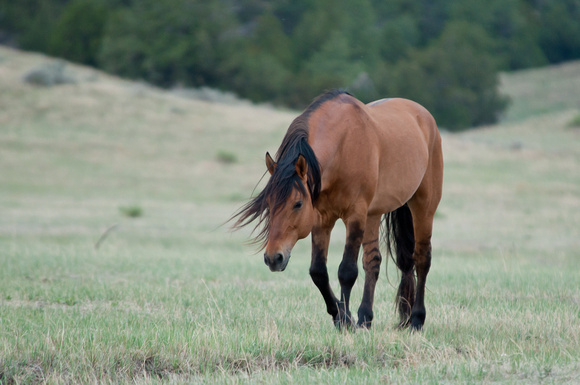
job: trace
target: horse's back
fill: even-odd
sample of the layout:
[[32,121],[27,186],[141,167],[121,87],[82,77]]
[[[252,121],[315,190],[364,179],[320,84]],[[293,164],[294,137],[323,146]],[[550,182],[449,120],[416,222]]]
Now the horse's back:
[[397,130],[408,135],[413,135],[411,131],[419,129],[427,142],[432,143],[439,137],[438,129],[433,117],[427,109],[418,103],[408,99],[400,98],[389,98],[372,102],[366,105],[368,113],[374,118],[377,123],[377,128],[381,131],[388,131],[390,135],[395,134]]

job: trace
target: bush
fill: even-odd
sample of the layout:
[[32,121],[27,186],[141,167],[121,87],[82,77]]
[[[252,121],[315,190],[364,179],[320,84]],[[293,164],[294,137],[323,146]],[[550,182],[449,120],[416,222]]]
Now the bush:
[[238,63],[232,62],[232,58],[239,59],[240,55],[233,54],[240,51],[240,39],[235,32],[236,25],[231,9],[225,9],[217,2],[186,0],[142,0],[127,8],[112,14],[108,23],[99,58],[102,67],[108,71],[132,78],[140,78],[158,85],[168,87],[180,84],[187,86],[204,86],[221,87],[227,78],[231,79],[231,70],[239,67]]
[[579,113],[568,123],[568,127],[575,128],[580,128],[580,113]]
[[97,65],[97,59],[101,46],[104,28],[108,15],[106,8],[102,5],[100,1],[88,0],[75,0],[66,6],[60,18],[55,25],[49,43],[49,53],[73,61],[94,66]]
[[287,104],[288,101],[286,93],[292,79],[291,74],[280,62],[277,58],[267,53],[260,53],[253,55],[248,55],[242,59],[236,75],[232,80],[231,85],[235,91],[244,97],[256,102],[270,102],[276,104]]
[[140,217],[143,215],[143,211],[141,207],[136,205],[131,205],[129,206],[123,206],[119,207],[119,210],[121,214],[127,217],[131,218],[135,218]]
[[53,62],[47,63],[39,67],[32,70],[25,75],[23,80],[30,84],[42,86],[48,86],[46,87],[62,84],[68,84],[75,83],[75,79],[64,73],[66,62],[59,60]]
[[455,22],[447,25],[441,36],[426,49],[413,51],[407,60],[403,60],[391,69],[392,73],[388,74],[387,94],[406,97],[422,104],[431,111],[440,126],[453,130],[458,130],[496,122],[501,112],[507,107],[508,99],[498,94],[499,79],[497,73],[498,64],[492,56],[494,46],[485,31],[480,27],[463,22]]
[[540,19],[539,38],[542,49],[551,63],[580,58],[580,22],[580,1],[576,0],[560,0],[558,1],[545,1],[539,2],[538,11]]
[[238,160],[237,155],[232,152],[224,150],[219,150],[216,155],[217,160],[221,163],[226,164],[232,164],[237,162]]

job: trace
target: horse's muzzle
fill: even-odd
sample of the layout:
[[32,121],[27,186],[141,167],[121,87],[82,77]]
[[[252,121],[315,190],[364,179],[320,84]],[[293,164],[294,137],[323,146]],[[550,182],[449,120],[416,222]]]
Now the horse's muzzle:
[[264,254],[264,260],[265,264],[269,267],[272,272],[280,271],[284,271],[290,259],[290,254],[286,257],[281,253],[277,253],[273,255]]

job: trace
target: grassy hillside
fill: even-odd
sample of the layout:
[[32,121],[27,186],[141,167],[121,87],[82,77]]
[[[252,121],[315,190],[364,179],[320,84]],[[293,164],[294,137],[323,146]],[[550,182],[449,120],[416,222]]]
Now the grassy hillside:
[[[189,99],[71,64],[64,71],[77,82],[46,88],[23,83],[23,75],[53,59],[0,47],[0,383],[152,383],[163,382],[186,383],[378,383],[580,383],[580,288],[577,281],[580,243],[580,130],[567,127],[579,110],[573,103],[563,105],[560,100],[580,100],[577,89],[566,86],[578,82],[580,63],[504,76],[504,92],[513,96],[513,106],[502,125],[454,135],[443,134],[446,167],[444,196],[435,225],[433,266],[428,280],[426,327],[420,334],[395,330],[394,295],[395,267],[383,268],[376,295],[375,323],[370,331],[339,333],[334,329],[319,294],[308,275],[309,241],[300,241],[284,274],[271,274],[252,247],[243,245],[249,231],[230,234],[221,224],[249,197],[265,170],[263,153],[275,151],[295,113],[241,103],[221,104]],[[343,229],[336,229],[328,262],[334,288],[338,287],[336,272],[342,251]],[[353,304],[357,305],[362,295],[362,275],[353,290]]]
[[509,122],[521,120],[550,113],[561,112],[572,109],[580,110],[580,100],[579,96],[580,82],[580,61],[575,61],[549,67],[537,69],[532,69],[501,75],[502,91],[511,97],[512,102],[503,120]]

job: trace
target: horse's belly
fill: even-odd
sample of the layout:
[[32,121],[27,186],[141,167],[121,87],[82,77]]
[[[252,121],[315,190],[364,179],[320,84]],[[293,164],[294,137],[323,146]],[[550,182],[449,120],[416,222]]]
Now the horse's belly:
[[395,210],[403,205],[410,200],[419,187],[421,180],[415,180],[411,181],[406,181],[395,186],[387,186],[386,188],[380,189],[375,195],[369,207],[369,215],[376,215],[390,212]]
[[416,150],[412,157],[403,157],[398,161],[390,161],[388,166],[383,167],[379,172],[379,176],[377,182],[377,189],[369,207],[369,214],[380,214],[390,212],[402,206],[411,199],[421,184],[427,168],[428,160],[428,154],[423,154],[421,150]]

